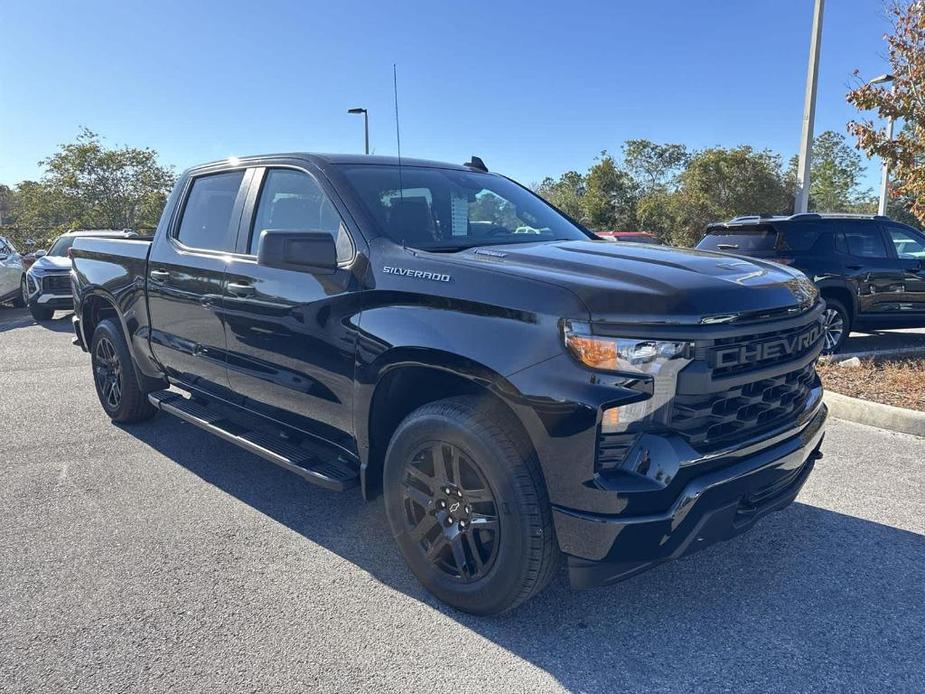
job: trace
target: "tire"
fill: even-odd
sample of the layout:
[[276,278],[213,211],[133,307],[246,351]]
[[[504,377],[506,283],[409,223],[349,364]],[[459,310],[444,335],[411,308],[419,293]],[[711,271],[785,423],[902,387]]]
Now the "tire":
[[28,305],[29,311],[34,319],[39,322],[51,320],[54,313],[54,309],[30,302]]
[[26,280],[25,276],[22,276],[20,290],[19,294],[12,299],[12,303],[13,307],[17,308],[21,308],[25,307],[27,302],[26,287]]
[[550,504],[537,459],[510,419],[512,415],[501,407],[477,396],[461,396],[426,404],[409,415],[398,427],[389,444],[384,465],[384,489],[386,512],[393,535],[408,566],[428,591],[452,607],[478,615],[491,615],[509,611],[545,588],[558,567],[560,556],[554,532]]
[[133,362],[119,324],[114,319],[104,319],[97,325],[92,337],[90,350],[94,381],[98,397],[103,408],[113,422],[130,423],[147,420],[156,413],[156,408],[148,401],[147,396],[139,387]]
[[823,314],[823,331],[824,337],[823,354],[834,354],[841,350],[847,340],[851,330],[851,317],[843,303],[836,299],[826,298],[826,308]]

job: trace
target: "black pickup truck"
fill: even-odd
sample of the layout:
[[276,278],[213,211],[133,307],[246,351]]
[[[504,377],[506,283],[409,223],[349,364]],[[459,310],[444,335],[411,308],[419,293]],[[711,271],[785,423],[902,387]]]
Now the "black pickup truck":
[[601,240],[522,186],[486,169],[480,158],[463,165],[367,156],[288,154],[226,160],[185,171],[172,192],[153,240],[79,238],[72,247],[76,342],[90,353],[97,392],[107,414],[116,422],[140,422],[161,409],[333,491],[359,485],[366,499],[384,493],[387,519],[408,566],[429,590],[452,606],[481,615],[506,611],[543,589],[564,555],[575,588],[613,582],[739,533],[794,499],[820,455],[826,413],[815,363],[822,346],[823,301],[804,274],[773,263],[708,252]]

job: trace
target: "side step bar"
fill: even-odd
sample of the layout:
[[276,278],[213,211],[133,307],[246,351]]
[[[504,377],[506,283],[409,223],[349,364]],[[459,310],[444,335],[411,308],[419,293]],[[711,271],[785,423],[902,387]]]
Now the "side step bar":
[[147,399],[160,410],[168,413],[280,466],[302,477],[312,483],[334,491],[344,491],[359,484],[359,477],[356,466],[332,454],[332,459],[322,460],[316,453],[286,440],[280,435],[241,426],[216,408],[200,404],[174,391],[164,390],[150,393]]

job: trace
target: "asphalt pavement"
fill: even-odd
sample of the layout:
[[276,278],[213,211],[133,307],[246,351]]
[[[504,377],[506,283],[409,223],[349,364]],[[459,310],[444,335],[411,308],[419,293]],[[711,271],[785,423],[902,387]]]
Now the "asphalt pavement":
[[608,588],[572,593],[562,574],[544,593],[506,617],[484,619],[455,612],[427,595],[405,567],[391,540],[380,500],[366,505],[356,492],[330,493],[166,415],[132,427],[112,426],[95,399],[87,356],[71,345],[69,316],[36,326],[25,312],[0,307],[0,691],[7,692],[512,692],[925,691],[925,440],[832,420],[817,468],[794,505],[768,517],[744,535]]

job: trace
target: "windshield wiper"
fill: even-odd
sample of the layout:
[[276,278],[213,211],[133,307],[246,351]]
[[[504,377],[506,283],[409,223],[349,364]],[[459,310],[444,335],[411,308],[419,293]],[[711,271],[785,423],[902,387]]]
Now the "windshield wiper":
[[717,248],[722,250],[725,249],[738,249],[739,245],[738,244],[720,243],[718,245],[717,243]]

